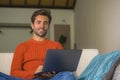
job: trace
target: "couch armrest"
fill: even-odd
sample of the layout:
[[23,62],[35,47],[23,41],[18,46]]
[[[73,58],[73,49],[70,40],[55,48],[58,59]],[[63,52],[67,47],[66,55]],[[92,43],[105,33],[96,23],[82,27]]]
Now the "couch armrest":
[[13,56],[13,53],[0,53],[0,72],[2,72],[9,75],[10,74],[10,70]]
[[77,69],[75,73],[76,77],[79,77],[80,75],[85,69],[94,57],[98,54],[99,54],[99,53],[98,49],[82,49],[82,54],[78,65]]

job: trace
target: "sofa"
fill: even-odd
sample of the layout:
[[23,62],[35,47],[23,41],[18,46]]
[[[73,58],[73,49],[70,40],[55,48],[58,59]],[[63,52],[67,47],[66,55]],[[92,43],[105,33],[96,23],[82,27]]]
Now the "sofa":
[[[82,49],[82,54],[78,65],[77,69],[74,73],[76,77],[77,80],[80,75],[86,68],[94,57],[99,54],[99,53],[98,49]],[[8,75],[10,74],[10,69],[13,56],[13,53],[0,53],[0,72],[2,72]]]

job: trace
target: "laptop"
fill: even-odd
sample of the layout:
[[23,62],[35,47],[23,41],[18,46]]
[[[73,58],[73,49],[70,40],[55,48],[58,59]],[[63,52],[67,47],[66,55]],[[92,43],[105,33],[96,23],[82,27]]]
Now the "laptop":
[[38,76],[42,74],[47,72],[51,72],[55,71],[57,73],[65,71],[69,71],[73,72],[76,71],[79,61],[81,56],[82,50],[67,50],[65,49],[63,50],[49,49],[46,54],[46,58],[44,63],[43,66],[42,72],[36,73],[35,76]]

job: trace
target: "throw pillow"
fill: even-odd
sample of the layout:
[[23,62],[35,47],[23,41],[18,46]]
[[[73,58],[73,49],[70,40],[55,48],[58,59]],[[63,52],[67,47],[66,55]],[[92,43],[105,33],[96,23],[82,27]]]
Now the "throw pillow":
[[[108,73],[107,72],[103,79],[104,80],[112,80],[116,67],[118,66],[120,62],[120,56],[115,62],[113,65],[110,69]],[[120,70],[120,68],[118,69]],[[115,78],[115,80],[116,80],[116,79]],[[119,66],[119,67],[120,67],[120,66]],[[119,71],[119,72],[120,72],[120,71]]]

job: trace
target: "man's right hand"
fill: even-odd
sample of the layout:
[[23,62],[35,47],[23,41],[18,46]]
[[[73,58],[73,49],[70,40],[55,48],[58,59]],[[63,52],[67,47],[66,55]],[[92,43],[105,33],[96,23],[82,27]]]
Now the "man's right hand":
[[[54,71],[50,72],[43,73],[40,75],[35,77],[40,77],[49,78],[55,75],[56,73],[57,72]],[[35,72],[35,74],[40,73],[38,72],[42,72],[43,65],[42,67],[41,65],[39,66],[38,67]]]
[[39,65],[35,72],[35,74],[39,72],[43,72],[42,71],[43,66],[40,65],[40,67]]
[[49,78],[54,76],[55,74],[56,76],[56,72],[54,71],[50,72],[43,72],[39,74],[35,75],[35,78]]

